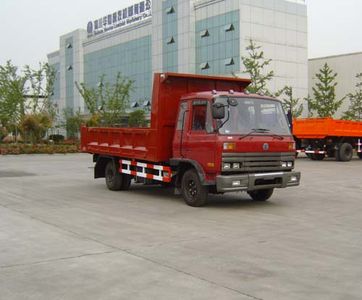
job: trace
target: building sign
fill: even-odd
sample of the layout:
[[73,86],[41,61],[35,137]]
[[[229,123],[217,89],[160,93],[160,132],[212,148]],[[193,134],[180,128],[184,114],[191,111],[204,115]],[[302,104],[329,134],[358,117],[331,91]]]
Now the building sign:
[[93,21],[88,22],[87,29],[88,37],[90,37],[110,31],[115,29],[124,27],[128,25],[136,23],[147,18],[151,17],[152,11],[152,7],[151,0],[145,0],[123,9]]

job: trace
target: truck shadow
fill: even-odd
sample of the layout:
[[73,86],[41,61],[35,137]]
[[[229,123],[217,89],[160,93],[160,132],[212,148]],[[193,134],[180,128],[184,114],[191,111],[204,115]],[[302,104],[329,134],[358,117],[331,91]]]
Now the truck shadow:
[[227,207],[233,208],[237,207],[241,208],[266,207],[270,207],[275,206],[275,204],[271,202],[267,201],[255,201],[250,198],[247,193],[232,193],[234,194],[214,195],[210,195],[209,197],[207,206],[210,207],[216,207],[229,208]]
[[326,157],[322,160],[318,161],[319,160],[313,160],[309,158],[306,156],[298,156],[296,160],[296,162],[301,161],[307,161],[313,163],[333,162],[338,163],[344,164],[345,163],[349,163],[357,161],[362,161],[358,156],[354,155],[350,161],[337,161],[335,157]]
[[[210,208],[213,207],[233,208],[237,207],[241,208],[264,207],[273,207],[278,205],[274,203],[267,201],[255,201],[250,198],[246,192],[235,192],[237,193],[217,194],[210,194],[208,200],[206,207]],[[142,195],[146,198],[154,198],[149,200],[153,202],[156,194],[158,199],[163,201],[178,202],[184,205],[184,201],[181,195],[175,195],[173,187],[164,187],[157,185],[153,185],[131,184],[130,192],[134,193],[140,196]]]

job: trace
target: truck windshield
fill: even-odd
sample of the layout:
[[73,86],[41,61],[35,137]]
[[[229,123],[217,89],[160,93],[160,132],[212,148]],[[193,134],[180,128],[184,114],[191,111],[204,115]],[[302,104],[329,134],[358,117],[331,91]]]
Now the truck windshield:
[[[259,98],[245,98],[235,97],[231,98],[227,97],[217,97],[214,102],[222,103],[225,107],[225,118],[219,121],[219,133],[231,135],[236,134],[248,134],[251,132],[259,132],[271,133],[281,135],[290,135],[290,131],[287,120],[280,102],[272,100]],[[229,104],[233,102],[233,106]]]

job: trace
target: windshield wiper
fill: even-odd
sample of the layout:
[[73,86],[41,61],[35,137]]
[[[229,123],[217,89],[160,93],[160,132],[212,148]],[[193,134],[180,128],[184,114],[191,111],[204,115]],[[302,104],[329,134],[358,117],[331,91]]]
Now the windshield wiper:
[[260,128],[252,128],[250,132],[240,137],[239,140],[240,140],[248,136],[249,136],[254,133],[268,133],[268,134],[281,140],[285,139],[284,138],[283,136],[273,133],[272,133],[270,129]]
[[258,133],[258,132],[262,133],[266,131],[261,130],[261,131],[258,130],[260,129],[254,129],[256,128],[252,129],[250,129],[252,130],[248,133],[240,137],[239,136],[239,140],[240,140],[248,136],[249,136],[254,133]]

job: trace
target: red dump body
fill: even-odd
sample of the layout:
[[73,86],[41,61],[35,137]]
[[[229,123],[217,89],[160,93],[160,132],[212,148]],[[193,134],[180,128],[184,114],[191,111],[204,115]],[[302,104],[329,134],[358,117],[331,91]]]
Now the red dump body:
[[172,145],[179,104],[181,97],[191,93],[206,91],[216,90],[223,91],[233,90],[237,92],[241,92],[249,85],[250,81],[246,79],[230,78],[198,75],[171,73],[156,73],[154,76],[151,115],[151,124],[150,128],[99,128],[82,127],[81,132],[81,150],[84,152],[94,153],[111,156],[124,157],[152,162],[166,162],[172,157]]
[[308,119],[297,119],[293,121],[293,135],[300,139],[322,139],[328,137],[362,137],[362,122],[357,121],[339,120],[335,120],[331,118],[310,118]]

